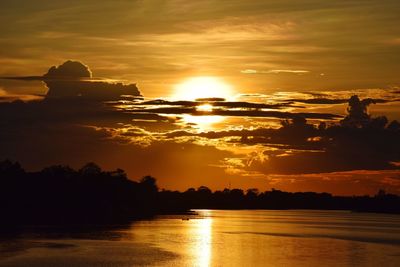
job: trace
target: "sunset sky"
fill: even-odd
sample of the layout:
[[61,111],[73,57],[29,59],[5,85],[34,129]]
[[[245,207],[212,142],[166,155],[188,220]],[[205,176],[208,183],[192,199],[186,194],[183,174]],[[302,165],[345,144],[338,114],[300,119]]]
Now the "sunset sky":
[[0,76],[4,78],[0,80],[0,160],[7,158],[18,161],[30,170],[37,170],[55,163],[77,167],[92,161],[107,169],[123,168],[135,180],[149,174],[156,177],[160,188],[181,190],[204,185],[216,190],[228,187],[327,192],[346,195],[374,194],[380,189],[400,194],[400,128],[393,120],[400,121],[400,3],[396,0],[368,1],[299,1],[291,0],[269,1],[202,1],[162,0],[122,1],[49,1],[1,0],[0,5]]

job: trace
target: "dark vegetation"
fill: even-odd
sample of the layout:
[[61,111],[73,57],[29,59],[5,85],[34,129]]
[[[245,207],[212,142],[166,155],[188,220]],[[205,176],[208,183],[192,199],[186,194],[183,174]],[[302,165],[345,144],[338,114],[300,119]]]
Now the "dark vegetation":
[[155,179],[151,177],[144,177],[139,183],[129,180],[124,171],[119,169],[110,172],[102,171],[95,163],[89,163],[77,171],[67,166],[52,166],[37,172],[25,172],[18,163],[7,161],[0,162],[0,209],[3,223],[90,223],[123,222],[136,218],[150,216],[158,213],[157,198],[158,190]]
[[103,171],[95,163],[89,163],[77,171],[67,166],[52,166],[37,172],[26,172],[19,164],[7,160],[0,163],[0,208],[2,224],[65,224],[106,223],[125,222],[135,219],[168,213],[182,213],[196,208],[219,209],[342,209],[358,211],[400,213],[400,197],[381,191],[373,197],[365,196],[356,196],[350,197],[336,196],[326,193],[303,192],[292,193],[273,190],[260,193],[257,189],[250,189],[245,192],[240,189],[228,189],[212,192],[209,188],[202,186],[197,189],[191,188],[184,192],[159,190],[153,177],[146,176],[139,182],[129,180],[123,170]]

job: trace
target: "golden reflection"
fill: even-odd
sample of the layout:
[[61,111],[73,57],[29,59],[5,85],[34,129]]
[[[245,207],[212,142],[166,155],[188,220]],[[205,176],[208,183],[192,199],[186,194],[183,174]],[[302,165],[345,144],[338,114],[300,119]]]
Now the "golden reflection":
[[211,266],[212,246],[212,218],[206,218],[200,219],[193,220],[194,224],[193,227],[193,231],[192,235],[195,237],[193,245],[191,249],[193,254],[195,258],[194,262],[194,266],[198,266],[200,267],[207,266]]

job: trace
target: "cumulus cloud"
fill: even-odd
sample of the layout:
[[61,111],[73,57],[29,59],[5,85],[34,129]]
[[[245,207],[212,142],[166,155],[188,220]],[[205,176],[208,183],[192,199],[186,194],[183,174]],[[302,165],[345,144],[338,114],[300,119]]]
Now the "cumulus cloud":
[[359,98],[357,95],[353,95],[348,101],[348,109],[347,107],[348,115],[342,120],[342,124],[347,126],[358,127],[362,127],[371,123],[371,118],[367,111],[368,106],[376,103],[376,101],[370,98],[365,99],[361,100]]
[[44,77],[49,78],[73,78],[77,79],[82,78],[90,78],[92,77],[92,73],[87,65],[84,64],[78,61],[73,61],[69,60],[58,66],[52,66],[44,76]]
[[[78,97],[99,100],[117,100],[121,98],[121,96],[127,95],[132,96],[141,96],[140,92],[136,85],[137,84],[131,84],[125,85],[121,83],[111,83],[99,81],[91,81],[92,73],[89,68],[89,67],[78,61],[71,61],[69,60],[57,67],[55,66],[51,67],[44,76],[44,81],[49,89],[46,96],[48,98],[73,97]],[[83,78],[89,78],[89,80],[79,80]]]
[[141,97],[141,94],[136,84],[124,84],[120,82],[111,82],[106,79],[93,77],[90,68],[81,62],[69,60],[58,66],[52,66],[47,73],[41,76],[2,77],[5,79],[26,80],[24,81],[36,80],[43,81],[46,85],[48,89],[46,96],[47,99],[60,98],[84,98],[89,100],[104,101],[108,101],[121,99],[121,97]]

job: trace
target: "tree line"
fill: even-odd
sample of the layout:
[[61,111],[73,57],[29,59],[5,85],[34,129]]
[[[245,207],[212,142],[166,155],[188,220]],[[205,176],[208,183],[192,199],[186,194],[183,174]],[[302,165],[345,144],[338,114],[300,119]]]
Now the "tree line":
[[145,176],[138,182],[128,179],[127,175],[123,170],[105,171],[93,163],[89,163],[78,170],[59,165],[48,167],[36,172],[27,172],[16,162],[5,160],[0,163],[0,211],[2,215],[1,224],[35,224],[74,223],[78,224],[87,223],[119,223],[160,214],[185,213],[193,209],[312,209],[345,210],[377,212],[400,213],[400,196],[386,193],[382,190],[374,196],[333,196],[328,193],[304,192],[285,192],[273,189],[269,191],[260,192],[256,189],[250,189],[246,191],[239,189],[228,189],[213,191],[203,185],[197,189],[191,188],[183,192],[158,189],[156,179],[150,176]]

